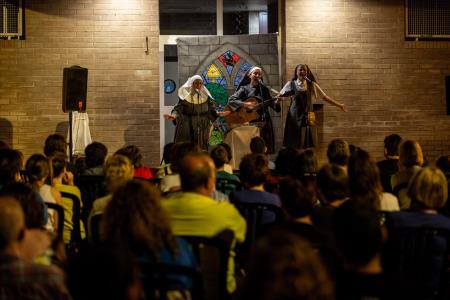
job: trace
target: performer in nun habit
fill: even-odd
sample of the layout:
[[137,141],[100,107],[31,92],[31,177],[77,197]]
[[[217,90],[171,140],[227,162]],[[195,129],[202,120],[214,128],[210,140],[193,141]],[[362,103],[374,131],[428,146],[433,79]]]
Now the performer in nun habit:
[[217,113],[214,109],[211,101],[213,98],[208,90],[203,83],[202,77],[198,75],[194,75],[188,79],[184,85],[179,88],[178,93],[179,101],[170,115],[164,115],[165,119],[174,121],[176,126],[174,141],[177,142],[193,142],[203,149],[207,151],[211,124],[217,117],[219,115],[224,115],[224,113]]
[[268,105],[264,105],[257,109],[260,118],[251,122],[252,123],[256,123],[263,124],[261,130],[260,135],[264,140],[268,149],[268,153],[275,153],[275,142],[273,128],[271,119],[268,108],[269,106],[276,112],[281,112],[281,107],[277,100],[271,101],[272,97],[271,97],[269,88],[262,83],[263,73],[262,68],[255,66],[248,71],[238,86],[235,93],[229,97],[228,104],[230,108],[234,111],[242,107],[250,110],[255,108],[255,103],[249,102],[245,102],[248,98],[257,96],[256,97],[259,103],[269,100]]
[[313,112],[313,96],[316,100],[321,99],[341,109],[342,111],[347,112],[347,109],[344,104],[338,102],[325,94],[318,84],[312,72],[306,64],[298,64],[295,69],[294,75],[291,81],[287,82],[279,94],[280,97],[287,97],[292,96],[290,106],[287,114],[284,133],[283,146],[297,148],[297,149],[308,148],[317,146],[317,135],[315,126],[312,124],[308,124],[308,112]]

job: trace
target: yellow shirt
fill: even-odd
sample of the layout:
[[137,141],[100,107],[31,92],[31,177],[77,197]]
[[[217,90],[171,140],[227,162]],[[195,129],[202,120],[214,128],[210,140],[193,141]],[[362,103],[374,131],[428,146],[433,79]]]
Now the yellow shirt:
[[[161,201],[162,205],[170,215],[172,228],[175,235],[200,236],[211,237],[226,229],[233,231],[236,242],[243,242],[245,238],[246,228],[246,223],[244,219],[232,204],[225,202],[218,202],[209,197],[204,196],[196,193],[186,192],[181,192]],[[230,250],[230,256],[228,264],[227,287],[228,292],[231,293],[236,289],[236,284],[234,276],[234,250]],[[235,246],[233,242],[232,248]]]
[[[71,233],[73,229],[72,218],[73,214],[72,210],[73,204],[72,200],[64,197],[62,197],[62,205],[64,209],[64,224],[63,237],[64,243],[69,243],[71,239]],[[80,199],[80,208],[82,207],[81,196],[80,190],[76,186],[72,186],[63,184],[55,184],[55,187],[58,191],[72,194],[76,196]],[[81,238],[84,239],[85,237],[85,232],[84,225],[80,219],[80,230]]]

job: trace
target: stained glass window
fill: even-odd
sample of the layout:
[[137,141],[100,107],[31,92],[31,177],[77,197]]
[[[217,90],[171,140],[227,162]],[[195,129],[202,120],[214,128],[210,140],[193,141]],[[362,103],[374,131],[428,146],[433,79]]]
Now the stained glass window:
[[[228,101],[228,94],[226,90],[222,85],[215,83],[207,83],[205,86],[210,92],[214,99],[213,102],[216,111],[223,111],[225,106]],[[218,144],[223,141],[223,137],[227,129],[226,123],[223,117],[218,117],[213,124],[214,127],[211,135],[209,140],[209,144],[213,146]]]
[[204,80],[205,83],[216,83],[226,88],[227,84],[227,81],[225,77],[217,66],[217,65],[213,63],[207,67],[207,69],[202,72],[202,76]]
[[237,62],[239,61],[240,57],[235,53],[230,50],[228,50],[220,56],[218,58],[219,60],[227,70],[228,74],[230,74],[231,76],[234,67]]
[[247,71],[251,69],[252,65],[248,64],[250,63],[244,62],[240,67],[234,79],[234,86],[238,86],[242,79],[246,73]]

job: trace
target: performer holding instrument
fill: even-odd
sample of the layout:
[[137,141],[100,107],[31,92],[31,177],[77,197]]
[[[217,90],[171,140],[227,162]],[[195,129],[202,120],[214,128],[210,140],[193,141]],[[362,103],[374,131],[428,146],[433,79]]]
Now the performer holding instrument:
[[325,94],[316,81],[314,76],[307,64],[300,64],[296,66],[293,78],[283,87],[278,96],[283,97],[292,96],[289,110],[287,114],[284,133],[283,145],[286,147],[291,147],[299,149],[317,146],[317,137],[315,125],[315,115],[313,109],[312,96],[316,99],[321,99],[339,108],[344,112],[348,111],[344,104],[338,102]]
[[251,68],[239,85],[235,93],[229,97],[228,104],[226,109],[232,113],[225,117],[228,123],[241,123],[250,122],[250,124],[259,124],[261,128],[260,136],[265,140],[269,153],[274,153],[275,147],[275,142],[272,123],[268,108],[271,107],[274,111],[279,112],[281,111],[281,107],[278,102],[278,98],[272,98],[269,90],[262,82],[263,73],[261,68],[254,66],[256,67]]

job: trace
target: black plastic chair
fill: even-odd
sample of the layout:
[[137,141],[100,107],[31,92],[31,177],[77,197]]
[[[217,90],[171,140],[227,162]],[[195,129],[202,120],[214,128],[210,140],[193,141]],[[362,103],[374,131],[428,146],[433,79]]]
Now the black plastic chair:
[[63,238],[64,222],[64,208],[60,205],[55,203],[51,203],[45,202],[46,205],[48,210],[54,210],[56,214],[57,218],[57,226],[56,230],[58,237],[58,238],[62,239]]
[[217,190],[227,195],[228,195],[233,191],[241,191],[243,188],[242,183],[238,181],[233,179],[221,178],[216,178],[216,190]]
[[[66,249],[69,256],[76,253],[80,246],[82,241],[80,225],[81,215],[80,209],[81,207],[81,200],[75,195],[70,193],[64,192],[60,192],[64,202],[66,198],[72,202],[72,220],[67,220],[68,214],[64,214],[66,220],[69,222],[71,221],[73,227],[71,231],[70,240],[68,244],[66,244]],[[63,225],[66,227],[66,224]]]
[[79,176],[76,180],[76,186],[80,189],[83,205],[81,213],[81,219],[87,229],[87,221],[94,202],[97,199],[106,195],[107,193],[106,185],[104,176],[98,176],[85,175]]
[[189,243],[199,266],[200,272],[202,276],[202,280],[203,292],[200,299],[209,300],[229,300],[231,297],[227,290],[227,284],[228,262],[231,248],[234,238],[234,233],[230,230],[224,230],[213,237],[187,236],[180,236]]
[[98,214],[91,217],[88,226],[89,226],[88,233],[90,236],[88,237],[90,242],[91,242],[95,243],[100,241],[100,227],[103,216],[103,214]]
[[[142,283],[145,294],[143,299],[148,300],[165,300],[172,299],[169,294],[178,293],[186,296],[185,299],[201,299],[202,291],[202,276],[199,270],[195,268],[184,266],[159,263],[155,264],[148,262],[139,262],[139,265]],[[176,277],[183,277],[192,283],[192,288],[187,289],[177,283]]]
[[418,228],[405,227],[401,228],[389,228],[389,215],[387,215],[387,223],[389,230],[389,238],[383,250],[383,261],[385,272],[391,278],[395,278],[400,280],[399,289],[402,296],[406,299],[449,299],[450,279],[450,266],[449,262],[450,252],[450,231],[422,227]]

